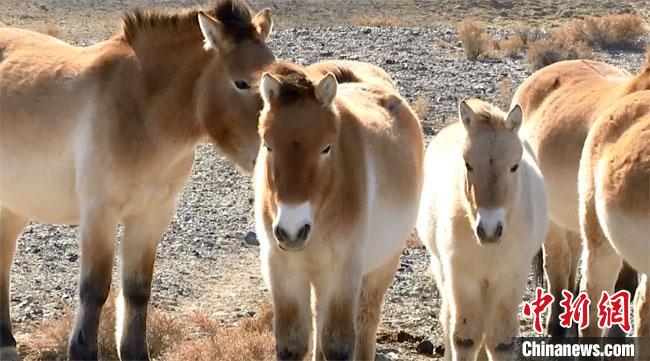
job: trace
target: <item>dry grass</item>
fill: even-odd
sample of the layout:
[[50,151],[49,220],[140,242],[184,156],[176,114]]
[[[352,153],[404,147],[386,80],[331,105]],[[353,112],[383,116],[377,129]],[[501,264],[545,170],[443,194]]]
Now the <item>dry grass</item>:
[[275,358],[274,347],[274,338],[272,332],[272,310],[270,304],[264,304],[254,317],[243,321],[238,327],[224,326],[217,321],[202,314],[192,314],[190,322],[199,328],[199,337],[187,340],[175,346],[173,350],[166,355],[165,360],[174,361],[196,360],[201,361],[227,361],[270,360]]
[[420,95],[417,99],[412,102],[410,106],[416,114],[417,115],[421,122],[425,119],[429,109],[429,97],[425,95]]
[[497,85],[497,89],[500,95],[501,105],[503,109],[509,109],[512,100],[513,94],[513,81],[510,77],[506,77],[500,81]]
[[567,42],[572,42],[583,43],[593,48],[598,48],[606,50],[610,49],[626,49],[638,47],[640,38],[647,33],[646,25],[644,19],[638,15],[634,14],[622,14],[600,17],[588,17],[584,19],[575,19],[560,28],[556,29],[554,36]]
[[[255,360],[266,360],[274,358],[274,338],[272,332],[272,312],[270,304],[264,304],[253,318],[243,320],[240,326],[221,325],[218,321],[198,311],[181,318],[176,319],[164,312],[153,310],[148,314],[148,340],[150,356],[155,359],[175,361],[186,360],[234,361]],[[33,327],[30,333],[19,339],[21,355],[25,361],[66,360],[68,335],[73,323],[72,312],[67,312],[61,317]],[[105,305],[99,330],[98,343],[100,360],[116,360],[117,356],[114,336],[115,302],[111,301]]]
[[458,36],[463,48],[464,53],[467,59],[471,60],[475,60],[479,58],[493,58],[495,54],[495,50],[497,46],[494,40],[486,31],[484,25],[480,23],[472,21],[462,21],[458,28]]
[[526,61],[533,69],[539,69],[559,61],[575,59],[583,59],[590,58],[592,53],[591,48],[580,42],[568,42],[561,39],[553,37],[553,38],[538,40],[530,45],[527,52]]
[[500,41],[496,41],[488,35],[483,25],[479,23],[468,21],[461,22],[458,29],[458,36],[467,59],[473,60],[481,58],[518,57],[525,54],[527,63],[535,70],[558,61],[587,58],[591,57],[593,50],[598,49],[604,50],[637,48],[641,46],[640,39],[649,32],[644,18],[635,14],[621,14],[601,17],[588,17],[584,19],[575,19],[562,26],[556,28],[549,34],[537,29],[521,26],[516,28],[514,34]]
[[380,14],[374,15],[361,15],[354,17],[353,21],[354,25],[358,26],[367,27],[402,27],[406,25],[404,18],[396,16],[392,16]]
[[502,56],[513,58],[519,57],[521,53],[525,51],[526,46],[523,40],[520,36],[515,35],[515,36],[508,37],[498,42],[499,49]]

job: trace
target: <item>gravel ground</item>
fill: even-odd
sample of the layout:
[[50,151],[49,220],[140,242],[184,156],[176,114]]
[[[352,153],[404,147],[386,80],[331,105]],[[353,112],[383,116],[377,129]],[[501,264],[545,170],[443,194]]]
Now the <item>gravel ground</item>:
[[[201,144],[194,171],[179,201],[178,211],[159,248],[151,302],[157,307],[178,312],[201,308],[226,323],[233,323],[255,311],[268,297],[259,272],[259,248],[244,241],[253,239],[252,188],[250,179],[240,174],[207,144]],[[498,90],[498,83],[507,78],[512,80],[511,91],[531,72],[521,59],[475,62],[464,60],[454,28],[442,25],[426,27],[394,28],[370,28],[350,26],[324,27],[285,27],[273,32],[270,42],[276,56],[306,64],[325,59],[356,59],[376,64],[387,70],[395,79],[405,97],[411,101],[424,98],[430,107],[422,122],[427,140],[453,118],[458,101],[467,97],[479,97],[502,105],[507,92]],[[12,277],[12,309],[16,330],[19,334],[24,325],[53,317],[74,306],[79,264],[76,227],[30,224],[19,240]],[[404,249],[401,266],[386,299],[380,335],[379,354],[386,359],[415,360],[426,358],[415,351],[419,341],[429,339],[435,347],[442,344],[438,320],[439,300],[428,271],[428,256],[424,249]],[[642,65],[642,54],[634,52],[596,53],[597,57],[634,72]],[[68,38],[79,44],[91,43],[106,35],[103,27],[94,30],[84,14],[77,37]],[[29,24],[29,19],[18,21],[20,13],[39,5],[30,2],[0,18],[6,24]],[[94,16],[103,12],[113,14],[116,6],[109,1],[87,12]],[[522,321],[522,333],[530,332],[529,324]],[[504,36],[504,30],[491,29],[494,35]],[[51,1],[55,6],[62,1]]]

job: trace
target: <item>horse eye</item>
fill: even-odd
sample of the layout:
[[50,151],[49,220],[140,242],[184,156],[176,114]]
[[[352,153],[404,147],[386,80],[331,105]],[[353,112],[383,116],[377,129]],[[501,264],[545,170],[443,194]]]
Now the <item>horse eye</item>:
[[273,152],[272,151],[272,149],[266,144],[264,144],[264,146],[269,153]]
[[511,172],[515,172],[518,168],[518,164],[515,164],[510,170]]
[[250,84],[247,81],[243,80],[235,80],[234,83],[237,88],[241,90],[249,89],[250,88]]
[[324,148],[321,152],[323,154],[327,154],[329,153],[331,149],[331,145],[328,145],[328,146]]
[[473,172],[473,167],[470,166],[469,163],[465,162],[465,165],[467,169],[467,171],[471,172],[472,170]]

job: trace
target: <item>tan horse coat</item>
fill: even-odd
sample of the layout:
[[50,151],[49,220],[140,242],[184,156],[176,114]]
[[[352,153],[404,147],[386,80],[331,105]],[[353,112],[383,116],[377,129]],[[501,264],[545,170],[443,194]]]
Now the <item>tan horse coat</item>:
[[[260,118],[260,136],[265,145],[260,151],[255,172],[256,224],[261,245],[262,270],[273,297],[277,359],[302,359],[307,353],[314,320],[314,358],[332,360],[374,360],[376,332],[384,293],[392,281],[403,245],[414,225],[422,181],[423,140],[420,125],[417,118],[384,71],[369,64],[354,62],[324,62],[304,68],[291,65],[270,71],[270,75],[261,85],[266,104]],[[312,317],[312,294],[316,314]]]
[[122,301],[124,312],[119,315],[117,330],[120,356],[126,359],[148,359],[145,335],[147,306],[157,245],[174,212],[176,199],[192,168],[196,143],[209,135],[227,157],[243,168],[251,169],[259,142],[256,133],[257,114],[262,105],[259,96],[248,86],[274,58],[264,41],[272,28],[268,10],[252,18],[248,8],[238,1],[222,0],[205,12],[189,11],[173,14],[137,11],[124,15],[121,32],[109,39],[86,48],[75,47],[48,36],[20,29],[0,28],[0,229],[1,270],[0,280],[0,359],[16,358],[16,352],[9,313],[9,277],[16,239],[29,220],[80,225],[81,270],[77,319],[70,338],[69,355],[70,359],[97,359],[96,336],[100,313],[110,288],[116,229],[119,222],[125,225],[122,247]]
[[[635,336],[644,336],[646,340],[637,351],[637,360],[650,359],[650,307],[648,281],[647,276],[650,275],[650,91],[641,91],[629,95],[616,102],[601,114],[592,127],[586,140],[581,159],[579,176],[580,216],[582,235],[589,247],[590,254],[597,258],[599,275],[588,274],[590,280],[621,266],[621,260],[627,261],[632,267],[645,274],[643,283],[638,293],[636,328]],[[599,297],[602,291],[609,291],[613,285],[602,283],[603,288],[588,287],[587,291],[593,301]],[[597,285],[594,281],[591,285]]]
[[[520,104],[524,111],[524,122],[522,134],[537,160],[548,188],[549,204],[550,231],[545,243],[545,266],[550,290],[557,299],[561,299],[561,289],[572,289],[582,248],[576,237],[568,234],[579,234],[577,176],[582,148],[589,129],[598,116],[613,103],[627,94],[650,88],[650,66],[632,78],[627,72],[608,64],[586,60],[557,62],[540,70],[527,79],[518,89],[511,104]],[[549,319],[548,332],[560,336],[563,332],[558,322],[559,303],[555,302]],[[591,316],[596,316],[596,304],[592,303]],[[586,334],[594,334],[597,330],[589,327]],[[610,272],[615,277],[619,273],[615,270]]]

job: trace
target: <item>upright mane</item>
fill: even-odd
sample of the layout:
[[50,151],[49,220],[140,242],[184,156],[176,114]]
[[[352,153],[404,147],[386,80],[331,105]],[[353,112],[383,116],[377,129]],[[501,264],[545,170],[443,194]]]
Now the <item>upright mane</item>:
[[[160,37],[167,36],[198,33],[200,31],[197,18],[199,10],[166,11],[156,10],[146,10],[137,8],[122,15],[121,35],[127,42],[131,43],[143,37],[152,35]],[[251,21],[251,12],[247,5],[241,0],[218,0],[210,7],[202,11],[218,20],[223,24],[228,35],[237,42],[246,39],[255,39],[256,30]]]
[[281,85],[278,101],[285,104],[290,103],[304,97],[315,97],[314,92],[314,83],[310,80],[305,68],[300,65],[285,61],[279,61],[269,66],[266,71],[277,79],[278,79]]
[[467,103],[474,113],[477,119],[480,120],[479,124],[490,127],[495,127],[501,124],[505,121],[505,115],[503,111],[489,103],[481,101],[477,99],[467,99],[466,101]]

